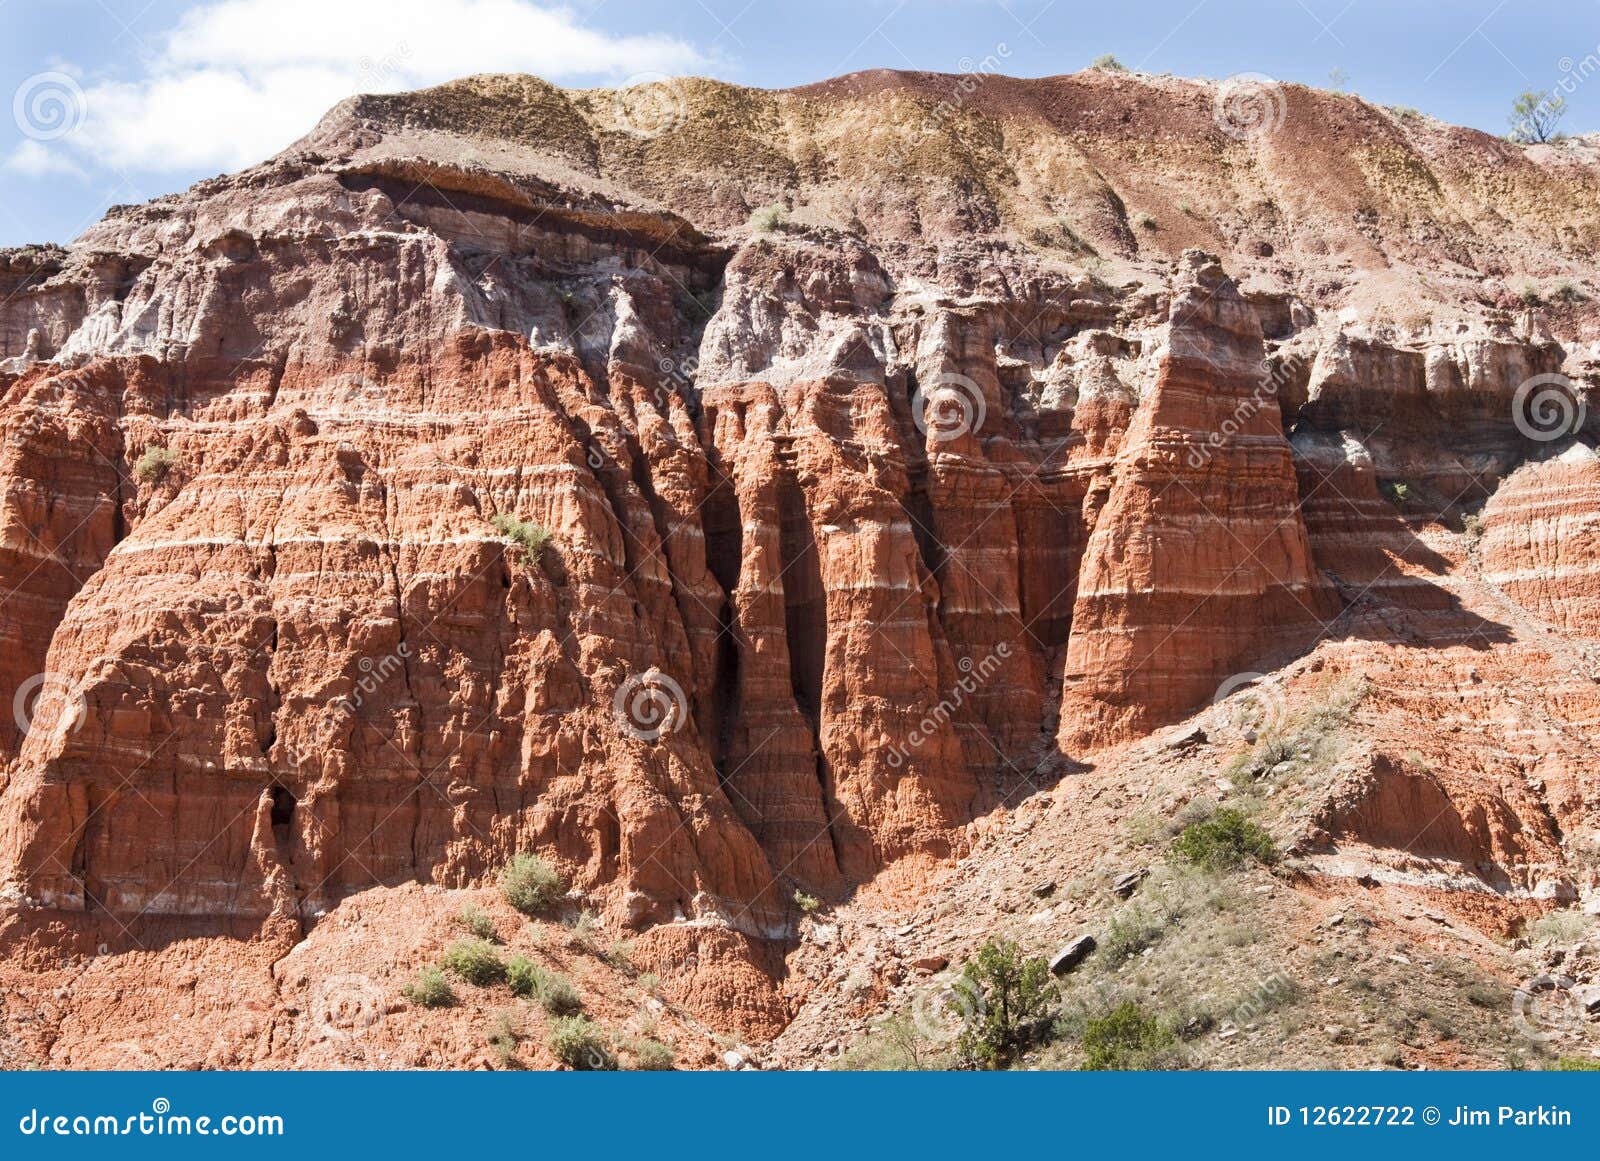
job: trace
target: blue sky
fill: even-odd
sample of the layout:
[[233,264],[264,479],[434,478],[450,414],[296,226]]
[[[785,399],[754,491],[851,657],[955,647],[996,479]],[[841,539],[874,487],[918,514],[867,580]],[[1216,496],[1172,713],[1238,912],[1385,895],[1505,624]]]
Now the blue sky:
[[[1516,92],[1557,86],[1585,57],[1600,61],[1600,0],[1160,0],[1086,3],[1066,0],[570,0],[562,5],[529,0],[0,0],[0,96],[11,97],[11,117],[0,116],[0,245],[70,240],[114,203],[141,201],[263,158],[309,129],[323,109],[350,93],[418,87],[476,71],[528,71],[567,85],[617,84],[692,72],[765,87],[789,86],[874,66],[958,71],[994,54],[1010,75],[1035,76],[1075,71],[1108,51],[1132,68],[1218,78],[1245,72],[1324,86],[1337,68],[1350,89],[1373,101],[1413,106],[1442,118],[1502,133]],[[1571,92],[1565,130],[1600,130],[1599,71]]]

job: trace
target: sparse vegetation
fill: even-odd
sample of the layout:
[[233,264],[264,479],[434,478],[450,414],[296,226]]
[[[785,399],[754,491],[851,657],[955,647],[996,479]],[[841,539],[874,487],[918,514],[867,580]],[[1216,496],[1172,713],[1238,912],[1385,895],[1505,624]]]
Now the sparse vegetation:
[[592,910],[584,909],[570,922],[568,944],[575,949],[592,954],[597,953],[600,928],[599,918]]
[[158,445],[151,445],[145,449],[136,462],[134,469],[136,476],[143,482],[153,484],[162,479],[179,461],[178,455],[172,449]]
[[822,899],[798,889],[794,892],[793,901],[804,916],[812,916],[822,908]]
[[1133,215],[1132,221],[1135,226],[1146,231],[1154,231],[1158,229],[1158,222],[1150,213],[1143,211],[1139,211]]
[[519,1036],[514,1016],[509,1013],[502,1013],[497,1016],[489,1041],[499,1067],[503,1069],[519,1067],[516,1052]]
[[1600,1059],[1589,1057],[1578,1057],[1569,1056],[1559,1058],[1555,1066],[1556,1071],[1600,1071]]
[[1167,925],[1140,905],[1134,905],[1127,908],[1113,918],[1099,949],[1102,962],[1108,967],[1115,967],[1157,943],[1164,933]]
[[618,971],[630,975],[634,973],[634,968],[632,960],[633,946],[631,942],[625,939],[616,939],[611,942],[605,953],[605,958],[608,964]]
[[750,215],[749,226],[755,233],[771,233],[788,229],[789,223],[788,213],[782,205],[773,204],[758,208]]
[[587,1017],[581,1015],[558,1017],[551,1022],[546,1045],[556,1059],[574,1070],[589,1071],[612,1071],[618,1066],[602,1028]]
[[498,938],[493,923],[487,913],[474,904],[467,904],[462,910],[457,919],[458,924],[472,935],[481,940],[494,941]]
[[428,966],[421,969],[413,981],[402,987],[401,994],[409,1002],[419,1007],[434,1008],[445,1007],[454,1003],[457,997],[452,986],[438,967]]
[[1483,521],[1480,513],[1467,513],[1462,516],[1462,534],[1467,539],[1469,547],[1476,545],[1481,539],[1483,532]]
[[1223,808],[1216,811],[1209,820],[1189,825],[1173,843],[1173,853],[1195,864],[1216,870],[1233,868],[1249,860],[1270,864],[1277,860],[1277,852],[1270,835],[1236,808]]
[[1103,54],[1096,57],[1091,63],[1091,68],[1120,72],[1130,71],[1112,54]]
[[492,945],[483,939],[460,939],[449,946],[441,962],[443,967],[466,982],[478,986],[490,986],[505,980],[507,971],[505,963]]
[[1594,920],[1580,911],[1562,910],[1548,913],[1535,919],[1527,924],[1526,933],[1529,939],[1537,943],[1574,943],[1585,939],[1592,931],[1595,925]]
[[565,885],[558,872],[538,856],[530,853],[522,853],[513,857],[500,874],[500,886],[505,899],[517,910],[530,916],[542,914],[555,905],[565,893]]
[[1397,507],[1402,507],[1408,502],[1411,496],[1411,488],[1408,483],[1401,481],[1386,481],[1379,484],[1380,490],[1391,503]]
[[536,523],[525,521],[506,513],[500,513],[492,517],[490,521],[494,528],[519,546],[530,564],[537,564],[553,536],[549,531]]
[[1563,136],[1554,128],[1565,114],[1567,106],[1564,97],[1547,91],[1528,90],[1518,95],[1514,102],[1508,121],[1510,128],[1509,139],[1523,144],[1544,143],[1561,140]]
[[963,1012],[963,1027],[957,1042],[957,1052],[964,1062],[983,1068],[1002,1068],[1019,1049],[1036,1038],[1045,1027],[1054,993],[1046,960],[1024,957],[1016,944],[1006,939],[992,939],[967,963],[956,986],[961,998],[958,1002]]
[[583,1005],[581,997],[566,976],[543,968],[520,955],[512,958],[506,966],[506,977],[513,993],[518,996],[535,1000],[546,1012],[556,1016],[567,1016],[581,1012]]
[[1146,1012],[1135,1002],[1126,1000],[1106,1015],[1087,1022],[1082,1038],[1085,1059],[1082,1067],[1087,1070],[1123,1070],[1148,1068],[1152,1058],[1175,1043],[1175,1036],[1157,1017]]
[[675,1049],[670,1045],[652,1037],[637,1037],[629,1042],[626,1048],[632,1071],[665,1071],[675,1068],[676,1058]]
[[887,1017],[875,1025],[847,1051],[841,1063],[844,1069],[858,1071],[916,1071],[947,1068],[950,1060],[942,1048],[920,1030],[909,1012],[900,1012]]

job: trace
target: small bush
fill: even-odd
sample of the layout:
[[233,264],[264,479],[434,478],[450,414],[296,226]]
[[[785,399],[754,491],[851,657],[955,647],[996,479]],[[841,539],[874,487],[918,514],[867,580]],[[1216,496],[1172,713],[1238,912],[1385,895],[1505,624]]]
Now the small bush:
[[761,207],[754,211],[749,220],[750,229],[758,233],[769,233],[786,229],[789,223],[787,212],[783,206],[776,204]]
[[521,520],[509,514],[501,513],[492,517],[490,522],[495,529],[519,546],[530,564],[537,564],[552,537],[550,531],[535,523]]
[[633,974],[634,968],[632,960],[633,946],[630,941],[623,939],[616,939],[611,942],[607,949],[604,957],[609,965],[618,971],[627,974]]
[[135,464],[135,473],[140,480],[147,483],[156,483],[173,467],[178,463],[178,454],[169,448],[157,445],[151,445],[145,449]]
[[794,903],[804,916],[812,916],[822,908],[822,899],[798,889],[794,892],[793,899]]
[[601,1028],[584,1015],[556,1018],[551,1024],[546,1045],[557,1060],[575,1070],[592,1071],[610,1071],[616,1069],[617,1064]]
[[1146,1067],[1154,1056],[1173,1045],[1176,1037],[1154,1016],[1144,1012],[1137,1003],[1127,1000],[1106,1016],[1087,1021],[1081,1042],[1086,1055],[1082,1068],[1086,1070],[1122,1070]]
[[1113,918],[1106,935],[1099,948],[1101,960],[1108,967],[1115,967],[1157,943],[1165,933],[1166,924],[1142,907],[1132,906]]
[[582,999],[567,978],[559,973],[548,971],[520,955],[512,958],[506,966],[506,977],[513,993],[518,996],[535,1000],[549,1014],[559,1016],[573,1015],[582,1010]]
[[537,855],[524,853],[515,856],[500,873],[500,885],[505,898],[517,910],[531,916],[549,910],[565,893],[565,885],[559,873]]
[[1158,223],[1154,216],[1146,212],[1141,211],[1134,215],[1133,221],[1136,226],[1147,231],[1154,231],[1158,229]]
[[483,939],[459,939],[447,949],[441,962],[443,967],[466,982],[479,986],[489,986],[504,981],[507,975],[506,965],[493,946]]
[[957,986],[964,1020],[956,1050],[964,1060],[981,1068],[1001,1068],[1018,1049],[1030,1042],[1046,1026],[1054,994],[1047,962],[1042,958],[1024,958],[1015,943],[1007,940],[990,940],[964,968]]
[[497,1064],[503,1069],[518,1067],[520,1063],[517,1059],[516,1052],[519,1036],[514,1017],[507,1013],[501,1013],[496,1019],[494,1027],[489,1038],[489,1042],[494,1052]]
[[1539,943],[1575,943],[1586,938],[1594,924],[1593,920],[1581,912],[1567,910],[1550,912],[1535,919],[1526,925],[1526,935],[1532,940]]
[[1102,54],[1094,59],[1091,63],[1091,68],[1121,72],[1130,71],[1113,54]]
[[661,1071],[672,1070],[675,1065],[675,1049],[663,1042],[650,1037],[640,1037],[631,1042],[628,1048],[632,1069],[639,1071]]
[[593,954],[597,951],[600,926],[598,917],[592,910],[584,909],[570,923],[568,944],[575,949]]
[[840,1068],[853,1071],[915,1071],[944,1069],[949,1063],[937,1044],[920,1030],[910,1013],[902,1012],[888,1017],[873,1027],[868,1033],[849,1048],[842,1059]]
[[1380,491],[1391,503],[1398,507],[1406,504],[1411,496],[1411,489],[1409,484],[1404,482],[1385,482],[1380,484]]
[[1223,808],[1216,811],[1209,820],[1188,825],[1173,843],[1173,852],[1195,864],[1216,870],[1233,868],[1250,859],[1269,865],[1277,859],[1277,852],[1269,834],[1234,808]]
[[456,1001],[456,995],[451,985],[438,967],[430,966],[423,968],[412,982],[402,987],[401,994],[409,1002],[419,1007],[434,1008],[449,1006]]
[[482,940],[491,941],[497,940],[497,935],[492,921],[486,912],[474,904],[467,904],[457,918],[458,924],[474,936]]
[[1563,1071],[1600,1071],[1600,1059],[1568,1056],[1559,1058],[1554,1070]]

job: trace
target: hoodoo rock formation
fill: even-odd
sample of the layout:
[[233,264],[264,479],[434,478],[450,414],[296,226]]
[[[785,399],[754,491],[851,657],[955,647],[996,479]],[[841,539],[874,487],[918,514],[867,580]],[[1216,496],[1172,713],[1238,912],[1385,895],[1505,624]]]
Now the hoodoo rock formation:
[[[1524,148],[1347,96],[1283,86],[1274,125],[1246,135],[1218,122],[1211,85],[1093,72],[1030,82],[987,76],[951,107],[948,76],[870,72],[781,93],[689,80],[641,90],[567,92],[524,77],[478,77],[422,93],[347,100],[301,142],[261,166],[110,215],[69,246],[0,251],[0,705],[0,884],[0,955],[32,966],[104,944],[108,960],[219,945],[262,949],[274,1005],[300,1005],[358,922],[400,939],[402,911],[433,890],[474,891],[519,851],[545,857],[680,1009],[715,1027],[770,1038],[834,983],[799,983],[800,899],[909,906],[975,856],[994,816],[1122,761],[1128,747],[1307,653],[1436,723],[1458,714],[1416,699],[1481,697],[1482,679],[1429,682],[1428,669],[1526,675],[1536,625],[1591,640],[1599,628],[1593,270],[1600,220],[1593,142]],[[1399,849],[1415,823],[1461,875],[1509,899],[1597,899],[1596,869],[1568,857],[1596,822],[1594,791],[1578,760],[1555,759],[1539,788],[1500,750],[1453,774],[1379,753],[1308,818],[1301,853],[1362,848],[1396,880],[1422,875]],[[54,1024],[35,1050],[93,1063],[111,1001],[96,992],[80,1025]],[[1550,696],[1569,742],[1599,716],[1586,674]],[[645,97],[673,108],[671,123],[643,134],[629,110]],[[1530,380],[1566,408],[1554,429],[1526,406]],[[250,1064],[300,1052],[263,1025]],[[890,972],[851,993],[852,1012],[901,982]]]

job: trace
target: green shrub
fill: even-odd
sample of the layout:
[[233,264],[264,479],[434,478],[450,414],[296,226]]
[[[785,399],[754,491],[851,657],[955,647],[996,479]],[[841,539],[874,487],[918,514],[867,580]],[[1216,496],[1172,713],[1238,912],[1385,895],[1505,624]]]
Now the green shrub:
[[530,564],[536,564],[552,538],[552,534],[548,530],[533,522],[521,520],[509,514],[501,513],[492,517],[490,523],[503,535],[510,539],[523,550],[525,556]]
[[594,1071],[608,1071],[617,1069],[616,1061],[606,1041],[603,1030],[586,1016],[558,1017],[551,1022],[546,1045],[557,1060],[575,1070]]
[[460,913],[457,922],[472,935],[482,940],[495,941],[497,936],[493,923],[487,913],[474,904],[467,904]]
[[1002,1067],[1020,1047],[1031,1041],[1046,1024],[1054,994],[1047,962],[1042,958],[1024,958],[1014,941],[998,939],[987,942],[964,968],[956,987],[964,1024],[956,1048],[962,1059],[980,1068]]
[[506,980],[507,968],[494,947],[485,940],[473,938],[458,940],[447,949],[442,960],[442,966],[465,981],[478,986],[489,986]]
[[1246,818],[1241,811],[1234,808],[1223,808],[1216,811],[1208,820],[1191,824],[1175,840],[1172,848],[1175,853],[1191,862],[1214,870],[1233,868],[1250,859],[1266,864],[1272,864],[1277,858],[1275,846],[1266,831]]
[[438,967],[428,966],[420,970],[415,979],[401,989],[402,996],[411,1003],[420,1007],[433,1008],[449,1006],[457,1000],[454,989]]
[[618,971],[630,975],[634,973],[634,966],[632,960],[633,944],[625,939],[616,939],[611,942],[605,953],[605,958],[608,964]]
[[1127,68],[1113,54],[1102,54],[1094,59],[1091,63],[1091,68],[1101,69],[1110,71],[1127,72]]
[[531,916],[547,911],[562,897],[566,889],[560,874],[538,856],[530,853],[515,855],[501,872],[500,885],[505,898],[517,910]]
[[1559,1058],[1554,1070],[1563,1071],[1600,1071],[1600,1059],[1568,1056]]
[[804,916],[811,916],[818,912],[823,906],[823,900],[798,889],[793,894],[793,901]]
[[1175,1043],[1175,1036],[1154,1016],[1146,1013],[1134,1001],[1125,1001],[1107,1015],[1087,1022],[1082,1037],[1085,1059],[1082,1068],[1086,1070],[1119,1070],[1145,1068],[1154,1056]]
[[565,975],[547,970],[518,954],[506,964],[506,977],[513,993],[518,996],[535,1000],[550,1014],[559,1016],[572,1015],[582,1010],[582,999]]
[[629,1046],[629,1055],[631,1059],[631,1069],[639,1071],[661,1071],[672,1070],[675,1065],[675,1049],[663,1042],[650,1037],[641,1037],[632,1041]]
[[140,480],[147,483],[156,483],[173,467],[178,463],[178,454],[169,448],[158,445],[151,445],[145,449],[135,464],[135,473]]
[[788,216],[784,206],[777,204],[759,207],[752,214],[749,220],[750,229],[758,233],[769,233],[786,229],[788,225]]
[[1140,211],[1133,216],[1133,221],[1136,226],[1142,229],[1150,231],[1154,231],[1158,229],[1158,223],[1154,216],[1146,212]]

